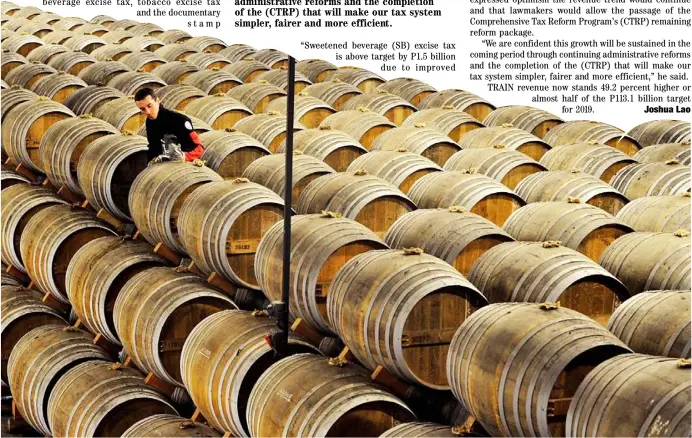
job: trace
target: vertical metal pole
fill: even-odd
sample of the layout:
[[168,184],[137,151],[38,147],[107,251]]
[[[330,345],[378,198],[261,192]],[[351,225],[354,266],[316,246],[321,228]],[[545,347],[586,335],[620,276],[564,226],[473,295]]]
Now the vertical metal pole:
[[[285,166],[284,215],[283,267],[282,290],[282,298],[285,308],[283,319],[279,324],[283,331],[284,341],[280,347],[285,350],[288,344],[289,319],[290,281],[291,226],[292,204],[293,142],[294,111],[295,89],[295,59],[289,55],[288,63],[287,120],[285,150]],[[287,351],[279,351],[280,355],[285,356]]]

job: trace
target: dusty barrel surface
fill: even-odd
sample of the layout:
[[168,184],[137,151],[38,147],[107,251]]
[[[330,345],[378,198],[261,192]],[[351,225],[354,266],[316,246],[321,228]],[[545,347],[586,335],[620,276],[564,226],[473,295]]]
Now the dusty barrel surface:
[[690,183],[691,175],[690,166],[681,165],[675,159],[664,163],[649,163],[633,164],[622,169],[610,180],[610,184],[631,200],[647,196],[677,195],[686,192],[690,192]]
[[400,249],[414,247],[420,248],[425,252],[441,259],[453,266],[463,275],[467,275],[477,259],[491,248],[501,243],[513,241],[512,237],[496,225],[484,218],[457,206],[453,206],[446,209],[420,209],[401,216],[390,228],[385,237],[386,243],[392,248]]
[[690,311],[691,291],[654,291],[640,293],[629,299],[618,307],[608,322],[607,328],[631,348],[635,352],[639,353],[679,358],[689,358],[691,338],[690,333]]
[[200,139],[204,145],[205,149],[201,159],[206,161],[206,165],[213,170],[226,179],[241,177],[250,164],[259,158],[272,154],[262,143],[246,134],[230,129],[224,130],[214,130],[206,132],[200,135]]
[[459,143],[462,149],[489,148],[502,146],[506,149],[520,152],[537,161],[541,159],[547,152],[551,150],[551,146],[537,137],[523,130],[516,128],[509,124],[498,126],[475,129],[463,136]]
[[686,192],[678,196],[650,196],[636,199],[623,208],[617,215],[617,219],[631,226],[635,231],[650,232],[674,232],[680,229],[690,231],[690,194]]
[[338,80],[339,81],[344,82],[360,89],[364,93],[374,92],[378,86],[386,82],[382,77],[372,72],[362,68],[354,67],[343,67],[329,73],[324,79],[325,82]]
[[256,114],[263,112],[271,101],[283,96],[286,96],[286,92],[272,84],[266,83],[245,83],[245,84],[234,87],[227,92],[226,95],[240,101]]
[[237,308],[230,298],[214,289],[210,288],[202,278],[193,274],[176,273],[174,268],[164,267],[154,267],[140,272],[129,279],[122,288],[115,302],[113,317],[115,328],[122,344],[139,368],[152,373],[170,384],[181,386],[181,354],[184,342],[194,327],[205,318],[221,310]]
[[420,102],[419,109],[441,108],[446,106],[450,106],[458,110],[466,112],[477,120],[481,121],[485,119],[487,115],[497,108],[486,100],[481,97],[467,91],[455,89],[450,89],[435,92],[429,95]]
[[691,289],[690,244],[689,231],[680,230],[672,233],[636,232],[623,236],[611,244],[603,253],[598,263],[605,268],[624,283],[632,295],[651,290],[687,290]]
[[176,110],[184,110],[187,106],[189,104],[199,98],[205,97],[206,95],[203,91],[195,87],[189,85],[173,84],[161,88],[156,91],[157,96],[165,107]]
[[304,59],[296,62],[296,70],[307,77],[311,82],[322,82],[330,72],[338,69],[337,66],[327,61],[320,59]]
[[490,302],[560,302],[562,306],[575,310],[590,317],[604,326],[617,307],[630,296],[628,290],[619,280],[593,261],[571,249],[560,246],[552,242],[511,242],[498,245],[490,249],[477,259],[468,276],[470,281],[484,293]]
[[466,171],[448,171],[444,172],[434,172],[419,179],[411,188],[408,193],[413,202],[420,208],[443,208],[458,205],[489,220],[499,226],[503,225],[506,219],[516,210],[525,205],[524,201],[511,190],[500,183],[484,175],[476,174],[471,174]]
[[157,414],[143,419],[133,425],[122,434],[123,438],[154,437],[166,438],[175,437],[220,437],[223,435],[213,428],[202,423],[193,421],[176,415],[166,414]]
[[266,64],[252,59],[242,59],[236,61],[229,65],[225,66],[222,70],[227,72],[235,76],[240,79],[245,83],[252,83],[257,77],[263,73],[271,70]]
[[191,74],[199,71],[198,67],[183,61],[170,61],[157,67],[150,72],[170,85],[176,84],[180,84]]
[[[287,92],[289,83],[287,69],[283,68],[271,69],[256,76],[252,81],[255,82],[265,81],[278,87]],[[294,90],[294,94],[300,93],[303,89],[312,84],[312,82],[300,72],[296,70],[295,73]]]
[[370,93],[366,93],[356,96],[348,101],[343,107],[342,111],[355,110],[362,108],[366,108],[375,113],[385,117],[397,126],[401,126],[404,121],[412,114],[416,112],[417,108],[405,100],[396,95],[383,90]]
[[[294,151],[299,150],[304,154],[312,156],[322,161],[336,171],[341,172],[345,171],[353,160],[367,152],[367,151],[360,143],[350,136],[340,131],[329,128],[319,128],[315,129],[308,129],[296,132],[294,135],[293,143]],[[277,149],[277,153],[285,153],[285,139]]]
[[622,169],[632,164],[637,163],[635,159],[618,150],[606,145],[590,142],[592,143],[579,143],[556,147],[549,151],[540,159],[540,163],[550,170],[567,170],[576,169],[592,175],[602,180],[607,183]]
[[376,91],[383,90],[396,95],[408,101],[415,106],[418,107],[423,99],[429,95],[438,91],[434,87],[422,81],[413,78],[401,77],[403,78],[392,79],[380,85],[376,89]]
[[209,36],[197,36],[189,39],[185,41],[185,45],[192,47],[201,52],[208,51],[213,53],[217,53],[222,50],[226,48],[227,46],[223,41],[217,38]]
[[185,107],[186,114],[190,116],[195,116],[207,123],[215,129],[223,129],[227,127],[233,127],[239,120],[252,115],[252,111],[239,101],[222,95],[215,95],[202,97],[191,102]]
[[102,137],[120,133],[113,126],[99,119],[84,115],[77,118],[66,119],[52,125],[46,132],[40,143],[39,152],[43,169],[52,183],[59,187],[63,185],[75,194],[84,194],[77,180],[77,168],[81,157],[87,147],[93,142]]
[[445,164],[445,170],[452,171],[461,171],[469,169],[474,169],[479,173],[495,179],[511,189],[515,189],[522,180],[535,173],[545,170],[545,167],[526,155],[516,151],[497,146],[498,147],[462,150],[454,154]]
[[11,109],[24,102],[33,101],[39,97],[33,92],[20,87],[21,86],[12,86],[12,87],[1,92],[0,95],[2,97],[1,102],[2,120],[4,121],[6,114],[8,114]]
[[145,137],[134,135],[110,135],[95,140],[85,149],[80,158],[76,171],[79,184],[85,197],[96,211],[103,208],[117,219],[131,221],[128,199],[132,184],[135,179],[147,166],[147,141]]
[[162,32],[155,36],[162,41],[167,45],[185,42],[192,37],[188,32],[182,30],[176,29],[170,29]]
[[649,146],[667,143],[674,143],[690,141],[690,122],[675,120],[657,120],[643,123],[635,127],[628,132],[628,135],[636,140],[645,148]]
[[[576,198],[587,204],[593,205],[615,216],[629,203],[628,199],[612,187],[596,177],[575,169],[571,170],[538,172],[524,178],[514,189],[517,194],[528,203],[558,201],[565,201],[571,198]],[[630,222],[622,221],[631,226]]]
[[153,253],[152,248],[144,242],[128,240],[113,236],[107,236],[92,241],[83,246],[75,255],[68,266],[66,276],[66,287],[70,301],[77,316],[91,332],[102,334],[107,340],[116,345],[121,345],[120,340],[116,332],[113,317],[113,310],[117,298],[127,281],[135,275],[149,268],[166,265],[166,261],[161,257]]
[[443,171],[437,164],[421,155],[402,149],[393,151],[379,150],[375,150],[356,158],[346,170],[348,172],[354,172],[361,169],[390,183],[404,193],[408,192],[413,184],[420,178],[432,172]]
[[550,241],[559,241],[563,245],[585,255],[594,261],[598,261],[602,253],[618,238],[635,230],[601,209],[592,205],[580,203],[578,199],[571,199],[566,202],[538,202],[529,204],[515,211],[505,222],[503,229],[519,241],[541,242]]
[[[2,54],[2,60],[1,75],[3,79],[14,69],[22,65],[28,64],[29,62],[25,57],[14,52],[10,52],[3,49]],[[5,34],[4,28],[2,33]]]
[[225,278],[243,288],[258,289],[254,263],[257,248],[264,234],[276,223],[283,219],[283,199],[268,188],[242,178],[232,180],[209,183],[193,192],[183,204],[178,221],[180,231],[179,236],[182,244],[199,269],[206,273],[217,272]]
[[[186,57],[190,55],[198,52],[195,48],[181,43],[168,43],[163,46],[157,49],[153,53],[158,55],[170,62],[177,61],[184,61]],[[197,72],[199,69],[195,65]]]
[[296,211],[300,214],[312,214],[326,210],[339,213],[346,217],[364,225],[380,237],[384,235],[394,221],[404,214],[416,209],[416,204],[403,193],[393,185],[378,177],[369,174],[362,170],[354,172],[335,173],[321,176],[308,184],[301,194],[296,205]]
[[445,366],[450,341],[457,329],[469,315],[487,303],[486,298],[464,277],[450,265],[417,249],[410,248],[402,250],[377,250],[360,254],[346,262],[333,279],[327,303],[327,310],[330,324],[355,356],[367,369],[374,370],[380,364],[394,375],[409,382],[440,390],[449,389]]
[[439,166],[444,166],[452,155],[461,150],[458,144],[437,130],[427,127],[423,124],[418,124],[413,127],[402,127],[389,130],[378,136],[371,146],[371,151],[391,151],[402,149],[418,154],[432,161]]
[[[234,129],[249,135],[262,143],[272,152],[276,152],[279,146],[284,140],[286,136],[286,116],[274,112],[263,114],[257,114],[245,117],[235,123]],[[294,132],[306,129],[306,127],[296,121],[293,127]]]
[[569,121],[556,126],[549,131],[543,139],[548,143],[554,147],[586,142],[593,141],[604,144],[619,150],[630,156],[635,155],[642,147],[637,141],[629,136],[622,130],[606,123],[584,120],[578,121]]
[[131,69],[126,65],[120,62],[111,60],[100,61],[88,66],[79,72],[78,76],[88,84],[91,85],[99,85],[103,86],[107,85],[110,80],[120,75],[131,71]]
[[343,110],[329,116],[320,124],[319,128],[333,129],[342,131],[355,139],[362,144],[365,148],[369,150],[377,137],[384,132],[396,127],[395,123],[390,122],[387,118],[361,107],[359,110]]
[[110,79],[106,85],[117,89],[128,95],[133,95],[141,88],[148,87],[146,88],[157,89],[166,86],[167,84],[153,74],[137,70],[122,73]]
[[[180,82],[186,85],[195,86],[207,94],[226,93],[238,86],[242,85],[242,82],[239,78],[227,71],[215,69],[209,70],[201,69],[201,70],[190,74]],[[189,58],[196,56],[192,55],[185,59],[189,62]],[[203,67],[199,65],[195,65],[199,68]]]
[[[26,58],[27,61],[32,62],[36,61],[42,63],[47,64],[51,59],[60,54],[68,52],[68,49],[64,46],[60,44],[48,44],[37,48],[30,53]],[[7,55],[3,51],[3,56]]]
[[247,411],[248,427],[251,436],[294,436],[298,437],[321,436],[377,436],[399,423],[415,421],[415,416],[402,401],[374,384],[365,369],[353,364],[348,364],[343,367],[331,366],[326,358],[310,354],[298,354],[282,360],[272,366],[260,377],[249,398]]
[[64,200],[56,195],[52,190],[42,187],[25,184],[22,184],[2,191],[0,198],[3,207],[0,213],[2,229],[1,240],[2,245],[0,249],[3,262],[13,266],[21,271],[26,272],[21,253],[20,245],[23,233],[29,221],[41,210],[50,206],[66,204]]
[[433,108],[421,110],[408,117],[401,126],[412,128],[410,127],[422,126],[434,129],[447,136],[455,142],[460,142],[468,132],[484,127],[481,123],[470,115],[462,111],[449,106],[445,106],[441,108]]
[[[322,121],[332,114],[336,113],[336,110],[324,102],[317,98],[301,93],[295,96],[294,103],[294,116],[297,121],[308,128],[318,128]],[[285,96],[276,99],[269,103],[265,109],[266,112],[273,111],[283,114],[287,114],[287,97]]]
[[195,166],[189,163],[162,163],[147,168],[139,174],[132,184],[128,200],[129,210],[135,224],[147,241],[153,245],[163,242],[168,248],[181,253],[185,252],[178,235],[178,218],[184,202],[196,189],[209,182],[221,181],[222,177],[208,168]]
[[109,101],[126,96],[121,92],[111,87],[91,85],[76,91],[69,96],[63,104],[78,115],[90,114],[96,111],[99,106]]
[[63,43],[67,48],[76,52],[90,53],[96,49],[102,46],[107,44],[107,42],[101,38],[97,36],[91,35],[77,35],[71,38],[70,38]]
[[145,51],[143,52],[133,52],[122,57],[119,60],[134,71],[152,72],[156,68],[168,62],[163,58],[151,52]]
[[93,344],[93,336],[86,332],[61,324],[51,324],[38,327],[27,333],[15,346],[8,361],[8,378],[13,398],[23,417],[33,428],[47,436],[52,435],[47,416],[47,404],[55,382],[73,367],[86,360],[109,360],[107,353],[99,347]]
[[[327,301],[333,279],[339,270],[348,260],[361,253],[387,247],[376,235],[359,223],[339,217],[332,213],[292,216],[292,239],[291,258],[295,261],[291,264],[290,283],[291,292],[290,311],[296,317],[300,317],[313,327],[323,333],[334,333],[327,320]],[[267,231],[259,245],[255,259],[255,267],[258,284],[271,301],[280,299],[283,289],[281,279],[275,274],[282,264],[283,244],[283,232],[282,223],[277,223]]]
[[30,52],[45,44],[39,37],[29,34],[18,33],[13,35],[2,42],[2,47],[10,51],[26,57],[30,54]]
[[154,37],[144,36],[135,36],[130,38],[122,43],[135,52],[144,51],[149,51],[153,52],[160,48],[164,46],[163,42]]
[[69,303],[65,286],[65,275],[70,261],[78,250],[88,242],[97,238],[116,234],[107,225],[85,210],[66,205],[56,205],[47,207],[36,213],[26,225],[20,245],[22,259],[30,277],[42,291],[49,293],[59,301]]
[[67,323],[62,316],[55,310],[42,302],[43,294],[35,290],[18,286],[10,286],[6,284],[3,277],[3,284],[1,290],[0,308],[2,311],[0,332],[2,348],[2,382],[8,384],[7,364],[12,351],[21,338],[34,328],[50,324],[61,324],[67,327]]
[[567,406],[585,376],[602,362],[617,355],[632,352],[629,348],[596,322],[578,312],[548,303],[543,304],[525,303],[503,303],[488,305],[472,314],[459,329],[453,338],[447,361],[447,373],[453,393],[492,436],[564,436]]
[[149,36],[156,37],[163,32],[163,29],[159,26],[155,24],[151,23],[139,23],[130,28],[129,27],[129,31],[139,36]]
[[141,113],[134,100],[134,96],[128,96],[111,100],[99,106],[94,111],[93,116],[102,120],[110,124],[125,134],[127,131],[136,132],[141,126],[145,124],[146,116]]
[[[263,337],[276,325],[271,319],[264,317],[256,317],[248,312],[236,310],[220,311],[207,318],[194,328],[183,348],[181,363],[182,379],[197,407],[208,421],[217,429],[231,432],[237,436],[249,436],[247,414],[248,401],[251,391],[262,374],[277,361]],[[317,349],[295,335],[289,335],[288,354],[305,353],[319,354]]]
[[380,436],[381,438],[390,437],[409,437],[413,438],[422,437],[455,437],[460,436],[454,433],[451,426],[433,423],[417,422],[413,422],[409,423],[402,423],[390,429],[381,435]]
[[235,43],[237,44],[232,44],[218,52],[220,55],[224,56],[233,62],[237,62],[238,61],[249,57],[258,50],[249,45],[240,43]]
[[305,88],[302,92],[305,94],[318,98],[339,111],[343,110],[344,105],[352,98],[363,93],[360,89],[350,84],[337,80],[318,83]]
[[678,160],[681,164],[690,166],[691,162],[691,157],[692,153],[690,149],[690,142],[685,143],[672,143],[652,145],[644,148],[635,154],[634,159],[641,163],[660,162],[664,162],[674,159]]
[[2,169],[0,175],[0,190],[4,190],[15,185],[24,183],[29,184],[30,180],[24,175],[20,174],[8,167],[2,164]]
[[[603,362],[589,374],[579,386],[567,414],[566,431],[571,437],[598,436],[689,436],[691,432],[690,421],[692,414],[689,401],[690,387],[689,361],[635,354],[624,354]],[[646,403],[633,403],[632,400],[646,400]],[[622,414],[626,411],[627,421],[622,421]]]
[[156,390],[143,383],[144,376],[138,371],[132,368],[100,360],[90,360],[76,366],[66,373],[57,381],[48,401],[48,420],[54,437],[81,436],[121,436],[123,432],[140,420],[158,414],[177,414],[171,403]]
[[48,76],[36,82],[35,86],[32,88],[35,93],[41,96],[45,96],[59,103],[64,103],[69,96],[76,91],[87,86],[87,84],[79,78],[68,73],[60,73]]

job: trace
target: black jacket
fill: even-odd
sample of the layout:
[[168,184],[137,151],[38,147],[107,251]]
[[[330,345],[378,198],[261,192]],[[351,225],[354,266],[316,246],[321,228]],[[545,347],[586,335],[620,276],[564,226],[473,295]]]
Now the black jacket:
[[176,136],[183,152],[189,152],[202,145],[197,134],[194,130],[190,118],[178,112],[166,108],[160,104],[158,115],[156,119],[146,119],[146,128],[148,143],[148,159],[150,160],[162,154],[163,148],[162,140],[164,135],[168,134],[172,134]]

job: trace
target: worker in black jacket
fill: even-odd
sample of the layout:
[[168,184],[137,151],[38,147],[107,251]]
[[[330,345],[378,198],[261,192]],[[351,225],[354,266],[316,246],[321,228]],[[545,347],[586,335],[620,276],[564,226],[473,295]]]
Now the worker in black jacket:
[[169,109],[160,104],[159,100],[154,90],[150,88],[140,88],[135,95],[135,101],[140,111],[147,116],[146,127],[148,143],[148,157],[150,161],[164,153],[162,141],[166,135],[174,135],[180,145],[185,157],[185,161],[190,162],[200,157],[204,151],[203,145],[198,135],[194,130],[190,118],[178,112]]

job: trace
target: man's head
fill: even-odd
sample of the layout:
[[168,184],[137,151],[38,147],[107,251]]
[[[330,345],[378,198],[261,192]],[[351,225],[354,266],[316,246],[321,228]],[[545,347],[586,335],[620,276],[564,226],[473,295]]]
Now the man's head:
[[159,100],[154,90],[150,88],[141,88],[136,92],[135,96],[135,100],[136,104],[141,112],[146,115],[147,118],[152,120],[157,118],[159,111],[159,107],[160,105]]

